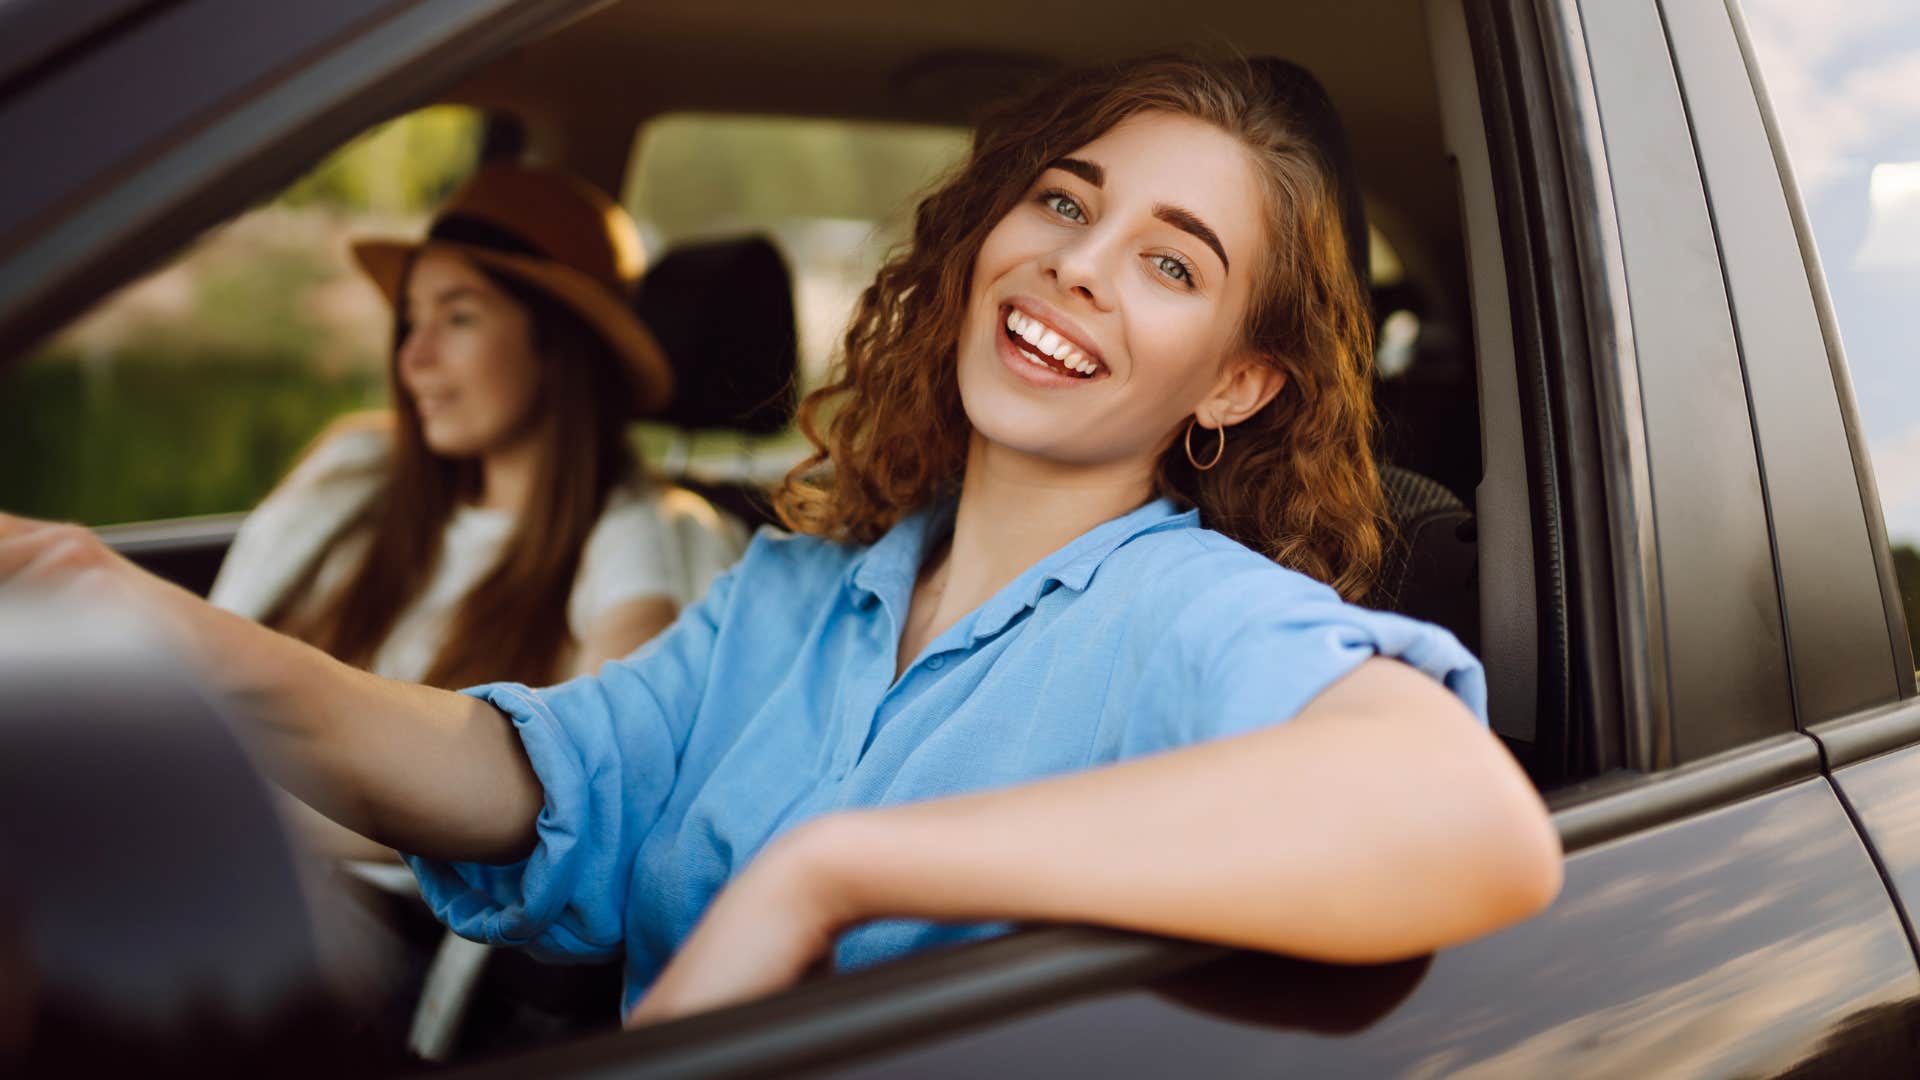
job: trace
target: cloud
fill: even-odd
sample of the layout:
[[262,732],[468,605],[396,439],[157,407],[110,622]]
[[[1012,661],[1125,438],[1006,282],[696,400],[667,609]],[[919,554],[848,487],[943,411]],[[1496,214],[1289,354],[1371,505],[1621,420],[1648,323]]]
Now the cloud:
[[1815,190],[1854,170],[1863,170],[1878,160],[1875,147],[1893,132],[1910,141],[1920,141],[1920,98],[1912,90],[1920,76],[1920,12],[1910,0],[1859,0],[1843,8],[1794,0],[1749,0],[1744,6],[1755,52],[1799,180],[1812,201]]

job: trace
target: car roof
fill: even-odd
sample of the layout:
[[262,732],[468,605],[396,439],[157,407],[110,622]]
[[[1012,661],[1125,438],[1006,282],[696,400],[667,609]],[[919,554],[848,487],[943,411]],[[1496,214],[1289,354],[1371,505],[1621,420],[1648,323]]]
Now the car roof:
[[770,0],[709,0],[698,5],[628,1],[607,5],[471,74],[443,95],[444,100],[511,111],[529,127],[534,148],[616,189],[634,131],[648,116],[686,111],[798,115],[965,125],[979,108],[1037,73],[1179,47],[1215,53],[1282,56],[1305,66],[1322,81],[1346,123],[1370,216],[1393,243],[1415,281],[1458,280],[1460,240],[1422,9],[1414,0],[1358,0],[1348,3],[1164,3],[1159,0],[1113,0],[1097,5],[1019,0],[971,0],[964,4],[899,5],[888,0],[820,0],[798,5]]

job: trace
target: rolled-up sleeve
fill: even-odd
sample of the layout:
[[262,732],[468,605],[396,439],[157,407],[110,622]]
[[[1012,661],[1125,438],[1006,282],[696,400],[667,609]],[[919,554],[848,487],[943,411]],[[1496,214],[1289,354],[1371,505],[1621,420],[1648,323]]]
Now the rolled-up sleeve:
[[540,690],[505,682],[463,691],[496,706],[513,725],[544,791],[534,851],[525,859],[508,865],[448,862],[406,855],[433,912],[459,935],[490,944],[530,948],[546,958],[588,960],[618,956],[624,936],[624,917],[636,853],[672,791],[687,738],[706,692],[714,646],[731,596],[732,576],[721,577],[701,602],[688,609],[668,630],[629,657],[605,664],[599,673]]
[[1451,633],[1430,623],[1343,603],[1331,589],[1300,574],[1264,569],[1214,580],[1169,607],[1169,617],[1144,665],[1141,708],[1128,740],[1134,750],[1166,748],[1244,732],[1292,718],[1322,692],[1374,655],[1397,659],[1425,673],[1452,692],[1485,724],[1486,690],[1482,665]]

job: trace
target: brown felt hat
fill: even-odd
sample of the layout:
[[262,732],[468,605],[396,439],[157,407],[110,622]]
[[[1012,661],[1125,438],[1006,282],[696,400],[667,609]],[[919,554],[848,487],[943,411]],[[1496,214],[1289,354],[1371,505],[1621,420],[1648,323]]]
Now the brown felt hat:
[[645,261],[636,226],[621,207],[587,182],[560,171],[496,162],[483,166],[446,201],[421,241],[361,240],[351,246],[356,261],[393,304],[399,305],[402,280],[411,256],[427,245],[455,250],[479,265],[504,273],[551,296],[593,326],[623,361],[634,389],[634,415],[645,416],[661,412],[673,397],[673,372],[657,339],[633,311],[631,298]]

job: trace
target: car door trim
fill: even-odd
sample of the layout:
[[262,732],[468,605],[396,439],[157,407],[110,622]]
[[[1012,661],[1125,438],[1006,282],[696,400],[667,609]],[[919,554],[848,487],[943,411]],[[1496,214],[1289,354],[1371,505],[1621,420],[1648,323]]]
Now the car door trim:
[[1879,495],[1879,488],[1861,424],[1844,345],[1810,219],[1743,15],[1735,0],[1723,0],[1761,118],[1785,200],[1813,304],[1841,414],[1841,419],[1853,465],[1858,495],[1866,521],[1896,673],[1897,696],[1904,700],[1920,695],[1914,676],[1915,659]]
[[915,956],[796,987],[783,993],[634,1031],[595,1037],[491,1063],[464,1074],[471,1077],[580,1074],[615,1068],[625,1077],[779,1075],[832,1063],[988,1021],[1192,970],[1235,951],[1226,947],[1085,926],[1047,926]]
[[1579,255],[1581,300],[1584,304],[1602,458],[1600,465],[1609,508],[1608,523],[1612,551],[1626,765],[1650,771],[1670,763],[1674,754],[1665,632],[1660,617],[1663,590],[1654,529],[1651,474],[1623,248],[1588,49],[1577,0],[1536,0],[1535,8],[1563,158],[1574,243]]
[[1802,732],[1789,732],[1742,746],[1651,776],[1621,770],[1547,795],[1564,849],[1568,854],[1636,832],[1822,775],[1821,746]]
[[1807,731],[1821,744],[1830,772],[1884,753],[1920,744],[1920,699],[1907,698],[1824,722],[1809,725]]

